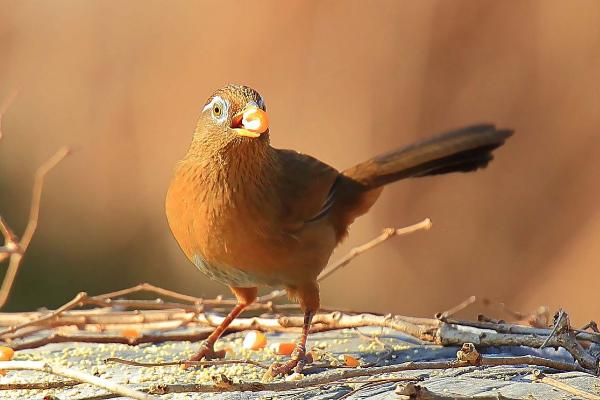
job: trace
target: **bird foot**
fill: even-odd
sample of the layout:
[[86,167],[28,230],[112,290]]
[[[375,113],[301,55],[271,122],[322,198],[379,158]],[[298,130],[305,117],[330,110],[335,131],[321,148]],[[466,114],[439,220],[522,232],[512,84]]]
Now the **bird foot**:
[[226,351],[224,350],[215,351],[213,344],[207,343],[206,341],[201,343],[200,349],[198,352],[183,364],[183,368],[187,369],[194,366],[193,362],[204,360],[221,359],[225,357]]
[[265,373],[262,379],[263,382],[267,382],[272,381],[275,377],[288,375],[292,372],[299,374],[303,371],[305,364],[312,363],[313,357],[309,352],[307,355],[305,347],[298,345],[291,356],[291,359],[283,363],[277,362],[273,363]]

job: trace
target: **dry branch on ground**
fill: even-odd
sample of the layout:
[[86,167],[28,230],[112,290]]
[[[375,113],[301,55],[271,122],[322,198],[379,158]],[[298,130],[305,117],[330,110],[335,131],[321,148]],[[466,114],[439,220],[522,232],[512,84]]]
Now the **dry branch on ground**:
[[[198,341],[205,338],[212,327],[218,325],[223,317],[212,314],[213,308],[226,309],[234,305],[232,299],[202,299],[175,293],[147,284],[143,284],[115,293],[131,295],[143,291],[149,291],[171,297],[171,302],[128,299],[116,299],[106,295],[90,296],[82,292],[72,300],[54,311],[27,313],[0,313],[0,340],[17,350],[36,347],[55,342],[89,342],[134,344],[182,340]],[[501,346],[526,346],[536,348],[546,345],[565,348],[577,362],[575,369],[597,374],[598,361],[586,348],[585,343],[600,343],[600,332],[576,330],[565,324],[560,329],[538,328],[506,323],[458,321],[445,318],[419,318],[396,315],[379,315],[367,313],[351,314],[337,312],[317,314],[314,318],[313,332],[317,332],[373,326],[386,328],[412,336],[422,341],[447,346],[459,346],[468,342],[473,343],[478,347]],[[301,316],[267,315],[236,319],[228,331],[256,330],[286,332],[299,330],[304,322]],[[134,337],[120,333],[133,329],[140,333]],[[182,327],[198,328],[184,333],[177,329]],[[91,309],[80,309],[91,305],[96,307]],[[135,308],[141,304],[145,305],[145,309]],[[162,308],[167,304],[175,308]]]

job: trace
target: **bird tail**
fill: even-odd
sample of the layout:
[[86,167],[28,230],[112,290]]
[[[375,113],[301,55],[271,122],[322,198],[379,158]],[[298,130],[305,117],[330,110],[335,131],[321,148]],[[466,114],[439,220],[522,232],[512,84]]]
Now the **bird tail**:
[[492,151],[502,145],[513,132],[509,130],[498,130],[492,125],[481,124],[468,127],[442,134],[426,140],[375,157],[346,170],[341,173],[367,190],[374,189],[401,179],[457,172],[468,172],[483,168],[493,159]]

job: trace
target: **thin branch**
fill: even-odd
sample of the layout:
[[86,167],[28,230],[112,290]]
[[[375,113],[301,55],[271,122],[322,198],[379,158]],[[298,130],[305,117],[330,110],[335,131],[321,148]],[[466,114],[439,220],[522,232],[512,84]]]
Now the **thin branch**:
[[[132,287],[92,297],[89,301],[104,301],[106,306],[117,305],[127,308],[143,307],[144,302],[149,303],[147,300],[116,300],[114,298],[140,292],[148,292],[175,299],[191,303],[194,307],[187,306],[181,304],[176,306],[172,303],[165,303],[158,299],[156,301],[165,304],[161,307],[168,308],[179,308],[201,312],[208,308],[212,309],[216,306],[229,306],[233,307],[237,304],[237,300],[233,299],[225,299],[220,296],[214,299],[206,299],[183,294],[156,286],[148,283],[142,283]],[[286,308],[299,308],[299,306],[290,304],[282,305],[274,305],[267,299],[260,300],[250,305],[246,308],[247,311],[262,310],[266,310],[272,312],[277,309]]]
[[26,228],[21,238],[20,245],[24,252],[27,248],[37,227],[39,216],[40,205],[45,176],[61,162],[64,158],[70,154],[71,150],[66,147],[59,149],[59,150],[43,164],[39,167],[35,174],[32,198],[31,202],[29,218]]
[[[188,311],[176,308],[164,310],[160,308],[153,310],[144,310],[116,311],[109,308],[99,308],[88,310],[79,310],[65,311],[54,321],[52,326],[69,325],[89,325],[128,324],[138,324],[169,321],[187,320],[194,315],[193,311]],[[46,311],[42,312],[4,313],[0,313],[0,326],[7,326],[20,325],[27,322],[37,321],[53,313],[55,311]]]
[[84,372],[60,366],[38,361],[0,361],[0,369],[7,370],[21,370],[38,371],[60,376],[97,386],[117,395],[140,400],[150,400],[157,398],[144,393],[114,382],[94,376]]
[[75,380],[69,380],[65,381],[54,381],[44,382],[10,383],[6,383],[0,384],[0,391],[7,390],[39,390],[56,389],[70,387],[80,385],[82,382]]
[[96,299],[111,299],[139,292],[149,292],[179,300],[186,301],[195,304],[202,304],[205,300],[205,299],[187,295],[176,292],[147,283],[140,283],[138,285],[128,288],[96,296],[93,297]]
[[17,246],[12,243],[4,246],[0,246],[0,262],[4,261],[7,258],[11,255],[16,253],[20,253],[18,246]]
[[[548,327],[549,315],[548,307],[544,306],[540,306],[534,311],[528,314],[523,313],[509,308],[505,303],[496,301],[488,298],[482,298],[482,303],[487,306],[494,304],[498,306],[502,311],[518,322],[525,322],[533,327],[542,328]],[[479,317],[483,319],[483,316]]]
[[390,383],[407,382],[422,381],[424,379],[417,377],[412,378],[402,377],[397,377],[393,378],[389,378],[377,379],[362,381],[344,381],[345,384],[365,383],[359,387],[352,390],[338,398],[337,400],[344,400],[367,388],[371,388],[382,385]]
[[154,334],[144,334],[138,337],[130,337],[119,334],[110,335],[104,334],[87,334],[83,335],[79,334],[71,334],[51,333],[50,335],[42,337],[37,337],[14,344],[9,345],[15,351],[36,348],[52,343],[108,343],[125,344],[133,346],[145,343],[157,343],[170,341],[174,341],[178,342],[182,341],[197,342],[205,339],[209,336],[210,332],[183,333],[173,332],[174,333]]
[[409,226],[397,229],[393,228],[387,228],[376,238],[360,246],[353,248],[343,257],[324,269],[318,277],[316,281],[321,281],[326,278],[339,269],[345,266],[358,256],[363,253],[373,248],[395,236],[402,236],[421,230],[429,230],[432,226],[431,219],[427,218],[420,222]]
[[455,306],[443,312],[435,314],[436,319],[444,320],[451,316],[452,316],[466,308],[477,301],[475,296],[470,296],[462,302]]
[[37,325],[43,322],[51,320],[61,315],[65,311],[70,310],[79,306],[88,297],[86,292],[79,292],[73,299],[49,314],[34,320],[17,325],[8,327],[0,332],[0,336],[7,335],[5,334],[12,333],[23,328],[34,325]]
[[589,400],[600,400],[600,396],[590,393],[555,379],[549,377],[544,375],[541,371],[535,370],[533,373],[533,382],[539,382],[544,383],[566,392],[578,397],[583,398]]
[[2,262],[12,254],[18,253],[22,253],[22,250],[19,245],[17,237],[8,225],[2,216],[0,216],[0,232],[4,238],[4,246],[0,246],[0,263]]
[[[460,346],[466,342],[473,343],[478,346],[482,347],[499,346],[526,346],[534,348],[538,348],[545,341],[544,337],[537,335],[500,333],[485,331],[478,331],[471,328],[468,330],[456,325],[446,323],[442,323],[436,333],[435,343],[445,346]],[[579,365],[576,366],[578,370],[596,375],[598,372],[598,362],[595,357],[585,351],[577,341],[573,333],[569,332],[555,335],[548,343],[549,346],[556,347],[563,347],[572,355]]]
[[18,239],[17,237],[8,225],[2,216],[0,216],[0,234],[1,232],[5,239],[5,241],[9,242],[18,243]]
[[[428,218],[427,218],[420,222],[403,228],[386,228],[379,236],[364,244],[351,249],[348,253],[325,268],[320,274],[317,279],[319,282],[325,279],[339,269],[347,265],[355,258],[365,252],[375,247],[393,237],[406,235],[421,230],[429,230],[432,226],[432,221]],[[267,302],[285,296],[287,292],[279,288],[264,296],[259,297],[258,302]]]
[[[210,315],[202,312],[179,309],[161,310],[162,302],[143,300],[115,300],[105,295],[90,297],[82,292],[72,300],[55,311],[43,313],[20,313],[18,318],[8,314],[0,314],[0,324],[12,321],[11,325],[0,332],[0,337],[11,347],[16,350],[36,347],[50,343],[71,342],[118,343],[133,344],[183,340],[196,341],[206,339],[209,330],[194,331],[190,333],[169,332],[184,325],[189,328],[219,325],[225,317]],[[341,329],[375,326],[387,328],[410,335],[424,341],[449,346],[461,345],[466,342],[473,342],[480,346],[501,346],[505,345],[539,347],[550,335],[549,346],[564,347],[577,361],[579,370],[592,373],[598,373],[598,360],[581,345],[579,341],[600,342],[600,333],[571,330],[567,323],[553,334],[549,328],[543,329],[504,323],[452,321],[448,318],[438,319],[418,318],[395,315],[357,314],[347,314],[338,312],[316,314],[311,332],[320,332]],[[255,329],[270,332],[296,332],[303,326],[303,318],[299,316],[236,318],[228,328],[228,332]],[[157,310],[114,311],[110,306],[123,306],[156,306]],[[89,304],[98,305],[103,308],[89,310],[72,310],[77,307]],[[77,334],[54,329],[62,325],[76,327]],[[126,328],[135,329],[140,335],[134,337],[120,333]],[[182,303],[170,303],[177,306],[196,308]],[[102,332],[97,334],[79,333],[81,331]],[[107,334],[103,332],[116,330],[119,334]],[[42,330],[48,330],[47,336],[39,335]],[[35,333],[35,337],[29,340],[23,338]],[[215,304],[225,299],[210,300]],[[152,331],[152,334],[143,333],[142,330]],[[110,293],[122,295],[123,291]],[[145,288],[144,284],[133,288]],[[563,311],[566,322],[569,317]],[[125,289],[130,293],[135,293],[131,289]]]
[[529,365],[545,367],[566,371],[573,371],[578,369],[572,364],[566,363],[530,356],[523,357],[481,357],[478,364],[455,360],[451,361],[437,361],[409,362],[401,364],[380,367],[348,369],[348,368],[331,370],[321,374],[306,376],[301,380],[295,381],[287,381],[268,383],[251,382],[243,383],[229,383],[217,385],[190,384],[156,385],[149,388],[148,392],[154,394],[197,392],[268,391],[283,391],[310,387],[333,383],[345,383],[344,380],[357,377],[371,376],[408,371],[421,370],[460,368],[475,365],[487,366],[508,365]]
[[544,342],[540,346],[539,348],[542,349],[547,346],[551,339],[560,331],[568,328],[569,323],[565,313],[561,308],[557,314],[555,323],[552,330]]
[[[409,322],[403,319],[402,316],[380,316],[366,313],[355,315],[347,315],[337,312],[326,314],[318,314],[313,317],[313,325],[310,332],[321,332],[330,330],[373,326],[390,328],[425,341],[433,341],[437,327],[437,320],[431,320],[431,325],[420,325]],[[282,327],[301,327],[303,323],[303,317],[280,317],[279,321]]]
[[525,356],[509,357],[481,357],[480,361],[478,365],[485,366],[519,365],[527,365],[544,367],[554,369],[560,371],[569,371],[588,372],[573,364],[539,357],[528,355]]
[[19,243],[20,252],[11,254],[8,268],[0,288],[0,309],[5,305],[13,285],[22,260],[23,254],[27,249],[34,234],[38,223],[40,204],[45,176],[65,158],[71,151],[67,148],[62,148],[43,164],[38,169],[35,174],[33,190],[29,218],[26,228]]
[[[191,384],[155,385],[143,390],[149,393],[160,395],[170,393],[205,392],[205,393],[218,392],[249,391],[281,391],[298,389],[334,383],[344,384],[355,383],[346,380],[353,378],[371,376],[408,371],[457,368],[472,366],[525,365],[537,366],[564,371],[579,371],[578,367],[573,364],[532,356],[510,357],[488,357],[482,356],[477,353],[475,357],[448,361],[409,362],[395,365],[369,368],[343,368],[331,370],[320,374],[307,376],[298,381],[286,381],[270,383],[253,382],[243,383],[234,383],[228,380],[221,381],[214,385],[198,384]],[[364,383],[381,383],[405,380],[418,380],[418,378],[395,377],[372,380]],[[118,361],[129,365],[150,366],[157,366],[178,365],[174,363],[164,363],[156,364],[131,362],[124,360]],[[7,369],[17,369],[15,368],[5,368],[10,363],[18,363],[13,361],[0,363],[0,368]],[[474,349],[472,345],[468,345],[469,349]],[[205,362],[201,362],[205,365],[213,365]],[[70,378],[79,379],[71,376],[66,376]],[[21,363],[34,363],[32,362],[17,362]]]
[[232,360],[227,360],[223,359],[219,360],[191,361],[177,361],[153,363],[140,362],[129,360],[113,357],[107,359],[104,361],[108,363],[112,362],[126,365],[142,367],[153,367],[176,366],[184,365],[189,366],[217,366],[221,365],[244,364],[252,365],[263,369],[267,369],[270,367],[256,361],[248,359]]
[[587,329],[591,329],[592,331],[596,333],[600,333],[600,331],[598,327],[598,324],[594,321],[590,321],[590,322],[586,324],[581,328],[577,331],[586,331]]
[[[443,322],[453,325],[472,327],[476,328],[493,330],[499,333],[503,333],[544,336],[546,337],[551,334],[551,330],[548,328],[539,328],[519,325],[502,322],[502,323],[483,321],[472,321],[447,319]],[[589,332],[574,330],[576,332],[576,339],[600,344],[600,334],[593,332]]]

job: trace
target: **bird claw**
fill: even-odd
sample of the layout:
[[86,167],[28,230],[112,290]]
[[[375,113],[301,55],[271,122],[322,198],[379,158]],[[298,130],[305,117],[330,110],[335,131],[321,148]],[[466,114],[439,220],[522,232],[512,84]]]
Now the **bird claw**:
[[220,359],[225,358],[226,351],[224,350],[215,351],[213,345],[206,342],[203,342],[201,345],[200,350],[193,356],[183,364],[183,368],[187,369],[194,366],[193,362],[199,361],[206,360]]
[[283,363],[277,362],[273,363],[264,374],[262,380],[264,382],[271,382],[275,377],[288,375],[289,373],[294,372],[294,374],[301,374],[306,364],[312,363],[313,359],[312,355],[309,353],[307,354],[304,347],[298,346],[291,355],[291,359]]

